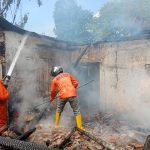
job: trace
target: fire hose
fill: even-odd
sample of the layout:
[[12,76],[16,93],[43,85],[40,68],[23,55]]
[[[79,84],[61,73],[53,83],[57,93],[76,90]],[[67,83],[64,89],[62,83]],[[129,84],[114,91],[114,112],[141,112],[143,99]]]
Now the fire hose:
[[4,150],[4,149],[11,150],[54,150],[56,149],[46,147],[45,145],[42,145],[29,142],[19,141],[21,140],[12,139],[5,137],[1,137],[0,135],[0,149],[2,148]]

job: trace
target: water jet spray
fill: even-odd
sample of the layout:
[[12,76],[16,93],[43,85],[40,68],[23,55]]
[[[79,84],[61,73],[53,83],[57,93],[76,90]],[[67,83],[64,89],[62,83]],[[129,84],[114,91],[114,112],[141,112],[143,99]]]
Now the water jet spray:
[[27,39],[29,35],[30,34],[26,34],[23,38],[20,45],[19,46],[17,51],[14,57],[9,69],[7,75],[4,77],[3,82],[6,87],[8,87],[8,84],[10,80],[12,73],[17,61],[24,46],[26,41],[27,41]]

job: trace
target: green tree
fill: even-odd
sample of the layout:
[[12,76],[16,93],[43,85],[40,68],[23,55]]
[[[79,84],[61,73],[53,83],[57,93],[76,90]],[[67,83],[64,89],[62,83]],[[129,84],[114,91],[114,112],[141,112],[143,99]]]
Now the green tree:
[[77,42],[80,43],[91,42],[92,38],[92,34],[90,30],[89,31],[89,26],[91,23],[93,14],[90,11],[84,10],[79,6],[77,4],[76,0],[58,0],[55,5],[54,18],[55,26],[54,31],[57,37],[58,38],[67,41]]
[[[16,18],[18,14],[18,11],[20,7],[22,4],[22,0],[0,0],[0,16],[6,18],[7,18],[8,14],[11,14],[12,20],[11,22],[16,25],[20,26],[21,28],[25,28],[24,27],[28,20],[28,17],[29,13],[25,13],[20,19],[20,21],[16,22]],[[42,5],[42,1],[41,0],[37,0],[37,3],[39,7]]]
[[100,16],[97,18],[95,18],[91,25],[92,30],[93,30],[95,41],[100,40],[108,40],[106,41],[117,39],[133,36],[137,36],[141,34],[144,29],[146,25],[146,24],[150,24],[150,1],[148,0],[127,0],[129,1],[121,0],[117,0],[115,1],[110,1],[101,8],[99,12]]

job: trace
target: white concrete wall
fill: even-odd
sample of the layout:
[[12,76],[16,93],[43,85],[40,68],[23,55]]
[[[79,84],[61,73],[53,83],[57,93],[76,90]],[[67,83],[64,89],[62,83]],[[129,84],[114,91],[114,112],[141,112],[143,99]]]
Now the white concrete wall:
[[137,40],[112,43],[106,43],[100,44],[86,54],[82,60],[85,61],[85,59],[91,61],[95,60],[100,62],[100,104],[101,110],[108,111],[110,110],[114,112],[120,112],[123,114],[128,114],[132,118],[139,121],[145,121],[150,120],[150,115],[149,117],[150,111],[150,71],[150,57],[150,39]]

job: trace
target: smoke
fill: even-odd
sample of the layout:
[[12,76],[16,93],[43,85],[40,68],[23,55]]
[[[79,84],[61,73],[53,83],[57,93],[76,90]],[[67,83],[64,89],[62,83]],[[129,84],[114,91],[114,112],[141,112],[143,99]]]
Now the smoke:
[[124,99],[126,100],[126,113],[123,115],[126,116],[131,120],[137,122],[139,125],[140,126],[147,128],[149,128],[150,120],[150,115],[149,117],[150,111],[150,103],[149,99],[150,95],[149,89],[150,83],[150,79],[148,75],[144,73],[146,72],[145,71],[141,69],[142,70],[138,69],[138,70],[133,71],[129,73],[127,80],[125,82],[125,95]]
[[[30,37],[29,37],[26,42],[21,52],[14,70],[15,74],[15,79],[13,75],[12,79],[12,83],[15,82],[14,84],[18,87],[17,91],[17,98],[15,102],[13,102],[15,106],[14,106],[20,113],[18,120],[18,125],[21,127],[24,123],[27,112],[31,111],[35,106],[43,102],[43,99],[41,95],[40,94],[40,75],[42,68],[45,64],[45,62],[41,59],[39,57],[38,52],[34,45],[31,46],[30,43]],[[44,105],[40,107],[41,109],[45,106]]]
[[[55,64],[52,65],[56,66],[54,65],[58,66],[59,65],[63,67],[64,72],[67,72],[74,76],[78,81],[79,83],[78,87],[82,86],[82,85],[86,84],[86,85],[82,87],[77,89],[77,97],[80,103],[80,108],[83,118],[94,114],[99,112],[99,98],[100,100],[99,91],[100,91],[99,86],[99,64],[95,63],[91,64],[80,64],[75,67],[74,65],[74,61],[72,59],[68,59],[68,55],[62,55],[58,51],[59,55],[54,55]],[[74,126],[75,124],[75,119],[72,108],[71,107],[69,103],[67,103],[62,113],[60,123],[60,127],[65,127],[69,128]],[[54,117],[55,113],[54,111],[50,111],[51,118],[44,120],[40,123],[49,124],[51,121],[53,126],[54,124]],[[57,101],[59,99],[56,99],[51,105]],[[92,80],[94,80],[93,82],[87,83]],[[63,61],[66,60],[68,61]],[[94,74],[92,73],[95,72]],[[55,107],[56,109],[56,104]]]
[[[74,67],[74,62],[65,61],[65,63],[61,65],[64,69],[64,72],[68,72],[69,73],[77,79],[79,84],[78,86],[77,93],[77,97],[80,103],[81,115],[82,113],[83,117],[87,117],[87,116],[91,115],[91,116],[100,111],[100,91],[99,82],[100,84],[99,78],[100,68],[99,63],[80,63],[79,65],[75,66]],[[69,108],[70,118],[73,114],[72,109],[68,107],[66,109],[67,112]],[[56,62],[58,62],[57,59]],[[90,82],[91,81],[93,82]],[[83,86],[84,85],[86,86]]]
[[103,93],[103,99],[100,103],[100,104],[104,109],[104,113],[108,113],[109,112],[114,114],[114,119],[123,120],[131,127],[149,129],[150,117],[149,115],[150,111],[149,106],[150,108],[150,104],[149,97],[150,99],[150,94],[149,90],[150,82],[149,74],[146,73],[144,66],[142,69],[139,65],[136,69],[133,69],[129,68],[125,70],[119,69],[118,72],[118,84],[116,88],[111,87],[112,85],[112,81],[114,82],[115,80],[112,75],[112,74],[106,78],[108,81],[104,81],[107,83],[102,82],[101,85],[104,88],[101,92],[104,92],[104,89],[108,89]]
[[142,0],[127,0],[129,1],[121,0],[108,0],[103,6],[99,8],[99,11],[95,14],[97,15],[93,15],[93,20],[90,25],[88,30],[90,30],[93,35],[94,41],[94,42],[101,41],[110,41],[121,40],[129,38],[135,38],[139,37],[144,36],[146,35],[145,31],[150,29],[149,28],[150,12],[149,8],[150,6],[150,2],[146,0],[140,1]]

